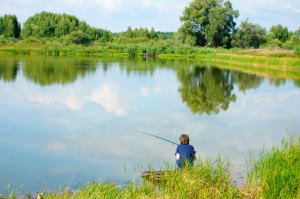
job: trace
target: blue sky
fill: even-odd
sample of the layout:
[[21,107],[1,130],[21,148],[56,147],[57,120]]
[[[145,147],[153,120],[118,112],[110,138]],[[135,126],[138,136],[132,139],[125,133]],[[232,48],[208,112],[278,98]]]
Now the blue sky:
[[[96,27],[109,29],[115,32],[125,30],[128,26],[137,27],[155,27],[155,29],[163,31],[176,31],[180,24],[179,18],[185,6],[189,4],[190,0],[0,0],[1,9],[0,10],[0,15],[7,14],[16,14],[22,23],[30,16],[38,12],[45,11],[57,12],[61,13],[63,12],[72,14],[92,25]],[[292,30],[296,30],[300,25],[300,0],[253,0],[249,1],[241,0],[232,0],[233,6],[240,11],[239,22],[248,18],[251,22],[258,23],[268,28],[272,25],[277,24],[283,24],[287,26]]]

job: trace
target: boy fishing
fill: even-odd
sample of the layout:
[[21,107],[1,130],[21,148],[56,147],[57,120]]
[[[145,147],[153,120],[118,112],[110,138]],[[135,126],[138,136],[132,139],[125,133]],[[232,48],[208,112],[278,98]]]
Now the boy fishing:
[[178,145],[175,153],[176,159],[176,163],[179,169],[180,168],[184,167],[188,162],[188,164],[192,164],[195,159],[195,155],[196,151],[195,151],[193,146],[191,145],[189,145],[189,136],[186,134],[182,134],[179,138],[180,145]]

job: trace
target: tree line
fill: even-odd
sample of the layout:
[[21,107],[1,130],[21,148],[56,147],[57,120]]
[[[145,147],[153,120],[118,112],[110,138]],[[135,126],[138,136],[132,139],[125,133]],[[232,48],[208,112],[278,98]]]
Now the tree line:
[[247,20],[243,21],[237,28],[236,21],[239,15],[239,11],[233,8],[231,2],[227,0],[193,0],[184,10],[183,14],[180,18],[182,24],[177,32],[158,32],[153,28],[138,28],[132,29],[130,26],[125,32],[115,33],[103,29],[92,27],[85,22],[80,20],[74,16],[66,14],[59,14],[48,12],[42,12],[28,18],[24,23],[22,28],[15,15],[5,15],[0,18],[0,34],[2,37],[27,38],[31,37],[36,38],[60,38],[64,41],[77,44],[88,44],[94,41],[106,42],[117,41],[131,41],[138,42],[147,40],[168,39],[172,39],[188,45],[195,46],[220,47],[229,48],[237,47],[238,48],[258,48],[262,46],[278,46],[284,48],[292,48],[300,45],[300,28],[294,32],[288,30],[288,28],[280,24],[272,26],[268,32],[265,28],[257,24],[252,23]]
[[230,1],[218,0],[193,0],[184,10],[182,17],[180,19],[183,23],[178,32],[178,38],[183,42],[190,45],[207,46],[231,48],[233,47],[244,48],[258,48],[264,44],[288,48],[293,46],[300,45],[300,28],[294,32],[290,32],[287,27],[285,27],[279,24],[271,27],[268,33],[265,28],[257,24],[250,23],[248,20],[244,21],[236,28],[236,20],[239,15],[239,10],[234,10]]

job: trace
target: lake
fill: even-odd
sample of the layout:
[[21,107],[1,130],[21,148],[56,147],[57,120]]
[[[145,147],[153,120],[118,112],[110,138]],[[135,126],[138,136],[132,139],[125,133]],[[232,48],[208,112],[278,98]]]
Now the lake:
[[165,163],[175,164],[174,159],[175,146],[169,143],[137,132],[139,130],[149,132],[177,142],[180,133],[188,133],[199,157],[215,159],[220,155],[229,158],[237,170],[245,165],[250,153],[256,154],[264,147],[268,149],[275,145],[279,145],[283,137],[291,133],[300,134],[300,78],[269,75],[220,68],[216,65],[198,61],[145,59],[78,57],[25,56],[2,54],[0,58],[0,184],[2,192],[8,184],[20,193],[29,193],[48,190],[54,191],[67,186],[75,189],[92,180],[123,184],[129,180],[138,180],[139,173],[133,168],[151,166],[156,169],[162,168]]

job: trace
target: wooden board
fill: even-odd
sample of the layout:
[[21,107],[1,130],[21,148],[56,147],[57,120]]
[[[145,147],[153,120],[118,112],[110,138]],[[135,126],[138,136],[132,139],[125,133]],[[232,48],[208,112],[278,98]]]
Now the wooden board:
[[155,184],[160,184],[162,181],[163,180],[171,176],[174,172],[171,170],[165,170],[163,171],[146,171],[142,172],[142,177],[145,181],[146,180]]

